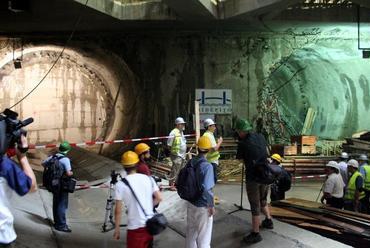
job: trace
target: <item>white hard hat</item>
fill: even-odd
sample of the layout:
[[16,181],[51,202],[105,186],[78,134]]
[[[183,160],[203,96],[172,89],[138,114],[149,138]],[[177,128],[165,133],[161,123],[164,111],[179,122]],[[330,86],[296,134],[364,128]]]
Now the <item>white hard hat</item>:
[[359,165],[358,161],[354,160],[356,159],[353,159],[349,160],[347,164],[349,165],[347,166],[351,166],[355,168],[359,168]]
[[348,153],[344,152],[342,152],[340,156],[340,158],[346,159],[350,158],[349,157]]
[[358,160],[364,161],[368,161],[368,158],[366,154],[362,154],[360,155]]
[[177,117],[175,121],[176,126],[178,124],[186,124],[186,123],[182,117]]
[[216,124],[212,119],[208,118],[209,119],[205,119],[204,122],[204,127],[206,128],[211,125],[215,125]]
[[340,169],[338,163],[334,161],[329,161],[326,165],[327,167],[331,167],[336,169],[339,170]]

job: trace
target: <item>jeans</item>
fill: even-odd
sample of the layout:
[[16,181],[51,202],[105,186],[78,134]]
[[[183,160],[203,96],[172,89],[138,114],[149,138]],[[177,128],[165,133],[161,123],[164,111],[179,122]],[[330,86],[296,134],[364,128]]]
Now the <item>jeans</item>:
[[53,194],[53,212],[54,224],[55,228],[63,228],[67,226],[66,219],[66,213],[68,206],[68,192],[65,192],[61,191]]

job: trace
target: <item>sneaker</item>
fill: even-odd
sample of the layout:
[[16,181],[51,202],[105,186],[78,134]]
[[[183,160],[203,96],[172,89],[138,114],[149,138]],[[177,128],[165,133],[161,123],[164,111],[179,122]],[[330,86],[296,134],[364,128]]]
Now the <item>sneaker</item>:
[[58,231],[69,233],[73,232],[72,231],[68,226],[67,226],[60,228],[61,227],[56,227],[54,228]]
[[220,200],[218,196],[214,196],[214,205],[219,205],[220,204]]
[[251,232],[250,234],[243,237],[243,241],[246,243],[256,243],[262,241],[262,235],[261,237],[260,233]]
[[262,221],[261,227],[264,228],[269,229],[273,229],[273,223],[271,219],[266,218],[266,219]]

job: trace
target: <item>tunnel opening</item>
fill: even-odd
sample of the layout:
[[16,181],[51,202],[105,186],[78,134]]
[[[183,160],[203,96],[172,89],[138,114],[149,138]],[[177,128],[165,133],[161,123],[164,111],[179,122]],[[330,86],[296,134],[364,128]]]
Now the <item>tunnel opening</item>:
[[[64,140],[74,143],[102,140],[113,140],[124,135],[131,128],[122,123],[130,123],[133,113],[129,111],[135,103],[134,98],[127,97],[136,83],[131,71],[122,59],[115,55],[109,54],[98,47],[85,47],[79,46],[67,47],[60,58],[45,79],[35,91],[12,109],[19,113],[21,119],[29,117],[34,117],[34,123],[27,127],[29,144],[56,144]],[[34,88],[45,75],[59,55],[63,47],[55,45],[26,44],[22,52],[18,51],[13,54],[12,48],[8,46],[0,50],[0,86],[2,90],[0,94],[0,108],[4,109],[13,105]],[[88,149],[108,156],[119,148],[93,146]],[[13,60],[22,57],[22,69],[14,69]]]
[[[369,119],[369,83],[370,73],[368,69],[370,65],[370,61],[362,58],[361,52],[357,48],[357,39],[342,39],[331,43],[327,42],[314,42],[295,50],[287,57],[283,57],[272,66],[276,66],[261,88],[259,108],[269,109],[263,118],[269,121],[268,133],[274,136],[273,142],[280,142],[288,141],[290,136],[301,134],[303,129],[307,113],[310,108],[316,112],[312,127],[304,134],[313,134],[325,139],[341,139],[347,137],[351,137],[353,133],[366,130]],[[273,123],[285,123],[284,127]]]

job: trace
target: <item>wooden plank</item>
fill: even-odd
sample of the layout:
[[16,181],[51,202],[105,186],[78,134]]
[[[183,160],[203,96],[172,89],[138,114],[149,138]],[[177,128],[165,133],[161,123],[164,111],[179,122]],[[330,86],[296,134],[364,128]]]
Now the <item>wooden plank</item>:
[[284,146],[284,156],[287,155],[296,155],[297,153],[297,146],[295,145],[292,145],[288,146]]
[[306,220],[314,220],[316,219],[300,214],[297,213],[283,208],[275,207],[271,206],[270,208],[269,206],[270,212],[270,214],[275,217],[284,218]]
[[303,227],[307,227],[323,230],[338,233],[336,234],[341,234],[341,232],[337,229],[329,227],[322,225],[313,224],[307,223],[301,223],[296,225],[299,225],[297,226]]
[[326,205],[322,205],[321,207],[320,205],[320,208],[329,210],[334,212],[346,214],[361,218],[370,221],[370,215],[359,213],[351,211],[346,210],[342,210],[330,207]]
[[315,145],[317,140],[317,137],[315,136],[300,135],[298,136],[291,136],[291,142],[292,144],[296,143],[298,145]]

